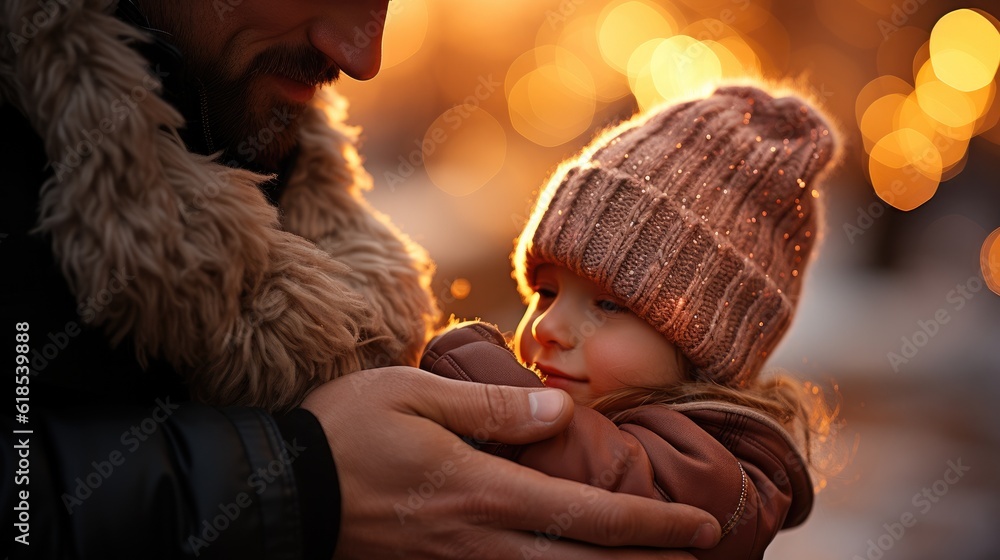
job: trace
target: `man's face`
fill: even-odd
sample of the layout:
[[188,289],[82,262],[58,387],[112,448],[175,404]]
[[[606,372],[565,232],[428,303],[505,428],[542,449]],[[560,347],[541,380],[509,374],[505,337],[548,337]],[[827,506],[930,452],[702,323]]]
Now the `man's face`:
[[215,149],[223,149],[241,164],[272,171],[295,146],[298,117],[318,86],[334,82],[342,72],[358,80],[370,79],[378,72],[381,61],[381,41],[388,0],[223,0],[212,2],[200,0],[150,0],[141,3],[153,26],[170,33],[176,46],[182,50],[191,75],[200,82],[206,94],[207,105],[201,109],[207,115]]

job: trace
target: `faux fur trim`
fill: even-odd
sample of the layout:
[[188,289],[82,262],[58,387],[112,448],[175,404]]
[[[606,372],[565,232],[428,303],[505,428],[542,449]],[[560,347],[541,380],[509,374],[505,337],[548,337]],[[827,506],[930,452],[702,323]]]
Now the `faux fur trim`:
[[[330,92],[319,92],[319,103],[309,108],[300,129],[301,147],[296,167],[280,202],[284,229],[313,241],[335,260],[351,267],[346,282],[373,305],[385,324],[380,326],[380,332],[389,331],[392,339],[401,343],[406,365],[416,363],[439,317],[439,311],[429,294],[433,267],[425,250],[400,232],[386,216],[371,208],[361,193],[371,188],[371,178],[363,168],[355,147],[358,130],[343,125],[347,107],[345,99]],[[385,354],[370,355],[366,352],[362,362],[365,368],[385,366]]]
[[[0,94],[28,117],[44,142],[56,174],[43,187],[38,231],[51,236],[54,255],[80,304],[106,290],[115,276],[125,287],[97,312],[93,322],[103,327],[114,345],[130,335],[141,363],[151,356],[164,357],[186,377],[196,399],[218,405],[251,405],[279,411],[294,406],[317,384],[365,367],[414,363],[437,312],[428,288],[431,269],[425,254],[372,211],[360,196],[360,187],[371,183],[359,164],[352,131],[341,124],[345,105],[332,92],[319,101],[333,103],[330,112],[315,107],[302,116],[302,156],[282,201],[283,219],[257,187],[266,177],[228,167],[187,151],[176,132],[183,118],[156,94],[161,86],[128,42],[142,40],[138,31],[110,16],[108,2],[52,0],[59,10],[24,43],[6,41],[0,52]],[[5,38],[38,15],[41,4],[31,0],[9,0],[4,3],[0,30]]]

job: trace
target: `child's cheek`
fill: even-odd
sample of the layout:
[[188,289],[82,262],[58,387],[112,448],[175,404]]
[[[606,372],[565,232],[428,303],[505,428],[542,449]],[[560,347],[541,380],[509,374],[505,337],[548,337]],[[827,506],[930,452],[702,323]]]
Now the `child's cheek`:
[[589,346],[587,354],[587,369],[590,375],[592,383],[606,389],[621,387],[626,372],[631,369],[633,357],[629,355],[626,341],[618,340],[612,337],[601,336],[594,338]]

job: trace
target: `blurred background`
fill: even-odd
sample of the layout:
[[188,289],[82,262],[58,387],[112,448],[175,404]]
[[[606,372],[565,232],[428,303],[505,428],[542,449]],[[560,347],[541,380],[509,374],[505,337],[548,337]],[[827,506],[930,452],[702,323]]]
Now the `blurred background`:
[[[351,123],[364,127],[362,153],[376,184],[368,199],[428,251],[438,266],[434,289],[445,310],[462,318],[482,318],[512,332],[522,312],[507,259],[539,187],[560,160],[573,154],[599,130],[663,100],[700,92],[719,80],[752,77],[791,82],[825,108],[840,125],[847,147],[845,160],[820,194],[826,203],[826,232],[791,330],[768,365],[816,382],[841,403],[841,421],[835,444],[845,458],[814,482],[820,491],[812,517],[801,527],[781,534],[768,551],[767,559],[989,559],[1000,558],[1000,405],[1000,138],[997,66],[1000,61],[1000,8],[995,1],[891,0],[395,0],[389,4],[382,73],[369,83],[344,81],[337,87],[351,101]],[[363,44],[371,34],[360,28],[354,42]]]

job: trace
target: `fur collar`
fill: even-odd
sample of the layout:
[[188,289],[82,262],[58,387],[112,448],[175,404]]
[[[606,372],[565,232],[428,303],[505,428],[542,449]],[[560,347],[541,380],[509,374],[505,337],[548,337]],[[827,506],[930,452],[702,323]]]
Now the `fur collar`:
[[413,363],[437,314],[428,290],[431,269],[425,254],[365,204],[359,193],[371,180],[361,167],[354,145],[355,132],[343,124],[346,103],[333,92],[324,93],[301,117],[300,154],[278,209],[268,203],[258,186],[267,177],[225,166],[186,150],[176,131],[183,123],[181,115],[158,96],[160,81],[128,43],[144,40],[137,30],[110,16],[114,6],[100,0],[6,0],[0,17],[0,102],[12,103],[27,117],[43,141],[56,175],[43,186],[38,231],[51,237],[53,252],[80,305],[106,292],[112,280],[125,287],[93,315],[114,345],[131,336],[141,363],[153,356],[164,358],[186,377],[196,398],[215,404],[240,404],[282,409],[295,405],[316,384],[365,367]]

